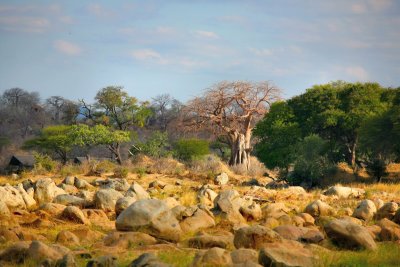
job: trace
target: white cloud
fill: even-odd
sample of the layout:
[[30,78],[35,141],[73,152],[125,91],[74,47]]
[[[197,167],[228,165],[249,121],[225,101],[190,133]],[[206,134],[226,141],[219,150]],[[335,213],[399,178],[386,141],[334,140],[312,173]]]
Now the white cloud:
[[253,48],[249,48],[250,52],[252,52],[254,55],[259,56],[269,56],[273,55],[273,54],[272,50],[268,49],[261,49]]
[[345,68],[345,73],[353,78],[354,78],[360,81],[365,81],[369,79],[369,75],[365,69],[363,67],[359,66],[353,66]]
[[50,23],[46,18],[38,17],[16,16],[4,16],[0,17],[0,27],[5,30],[8,31],[31,32],[29,33],[41,33],[45,31],[50,27]]
[[56,40],[54,43],[54,48],[58,51],[64,54],[71,55],[79,55],[82,51],[82,49],[77,45],[73,43],[63,40]]
[[214,39],[218,39],[219,37],[216,33],[209,31],[208,31],[199,30],[195,32],[195,35],[202,38]]
[[136,59],[138,60],[145,61],[152,61],[156,62],[160,64],[166,64],[167,62],[167,60],[162,57],[161,54],[160,54],[154,50],[150,49],[140,49],[132,51],[131,56]]

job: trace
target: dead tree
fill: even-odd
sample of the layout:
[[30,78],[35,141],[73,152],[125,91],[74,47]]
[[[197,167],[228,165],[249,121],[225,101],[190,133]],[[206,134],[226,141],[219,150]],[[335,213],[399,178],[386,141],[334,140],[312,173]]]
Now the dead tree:
[[248,169],[250,166],[250,153],[252,149],[251,144],[252,131],[256,122],[264,116],[268,112],[270,104],[280,98],[280,91],[278,88],[266,81],[257,83],[242,81],[231,82],[225,81],[217,84],[206,90],[203,95],[192,99],[183,110],[183,122],[185,126],[192,130],[200,129],[200,127],[211,127],[216,135],[224,135],[231,148],[231,153],[229,163],[231,165],[244,164]]

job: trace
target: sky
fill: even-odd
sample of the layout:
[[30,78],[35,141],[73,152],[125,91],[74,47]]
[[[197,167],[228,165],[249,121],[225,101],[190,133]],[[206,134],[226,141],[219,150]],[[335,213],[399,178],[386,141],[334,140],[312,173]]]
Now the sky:
[[400,87],[400,1],[394,0],[194,0],[92,1],[71,0],[59,1],[10,1],[0,0],[0,91],[15,87],[39,92],[43,99],[57,94],[73,100],[84,99],[91,102],[97,91],[109,85],[121,85],[131,95],[145,101],[165,92],[182,101],[187,101],[215,83],[225,80],[269,81],[283,90],[284,98],[300,94],[313,85],[337,80],[378,82],[384,86]]

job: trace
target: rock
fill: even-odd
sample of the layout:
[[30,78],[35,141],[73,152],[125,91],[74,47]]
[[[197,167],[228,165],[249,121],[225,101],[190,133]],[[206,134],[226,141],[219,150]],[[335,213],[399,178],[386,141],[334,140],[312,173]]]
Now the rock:
[[53,203],[61,204],[66,206],[71,205],[80,207],[84,207],[85,205],[85,200],[79,197],[74,196],[69,194],[63,194],[56,196],[53,201]]
[[75,194],[79,192],[79,191],[75,186],[62,183],[58,186],[66,192],[66,193],[71,194]]
[[278,203],[273,203],[269,204],[262,208],[262,214],[264,218],[268,218],[269,217],[277,219],[282,216],[285,215],[287,215],[290,211],[290,209],[283,203]]
[[214,220],[208,213],[201,209],[197,209],[193,214],[192,216],[186,218],[180,222],[181,229],[185,232],[195,232],[201,229],[204,229],[215,226],[215,222]]
[[79,189],[87,189],[85,190],[93,188],[94,187],[85,180],[81,179],[80,179],[76,177],[75,176],[74,186]]
[[218,194],[212,190],[210,186],[208,185],[203,185],[198,192],[197,197],[198,200],[200,204],[206,205],[206,206],[211,208],[214,207],[214,201]]
[[366,193],[364,189],[354,188],[339,186],[333,186],[324,192],[324,195],[334,195],[339,197],[340,198],[358,197]]
[[72,230],[71,231],[72,233],[78,237],[81,243],[88,243],[92,244],[94,241],[102,239],[105,235],[103,233],[89,229],[87,226],[85,226]]
[[229,178],[227,174],[224,172],[221,173],[221,174],[215,177],[214,182],[218,185],[225,185],[229,182]]
[[[400,224],[400,207],[396,212],[393,218],[393,221],[398,224]],[[1,213],[1,202],[0,204],[0,215]]]
[[364,200],[360,202],[354,211],[353,216],[352,214],[353,217],[365,220],[369,220],[373,218],[373,217],[377,211],[377,210],[373,201],[369,200]]
[[394,217],[396,213],[396,212],[399,208],[398,204],[395,202],[387,202],[389,203],[385,203],[382,207],[377,210],[375,217],[375,219],[379,220],[385,218],[392,220]]
[[159,238],[171,241],[179,241],[182,234],[182,231],[178,221],[175,217],[173,212],[169,209],[163,201],[155,199],[143,199],[137,201],[130,206],[119,215],[116,221],[116,228],[120,231],[139,231],[144,232]]
[[76,263],[74,256],[71,254],[66,254],[63,258],[57,261],[55,267],[77,267],[78,265]]
[[381,227],[377,225],[370,225],[365,227],[373,238],[374,240],[378,240],[380,236],[381,231]]
[[26,205],[24,200],[18,189],[8,184],[4,186],[0,187],[0,194],[2,202],[10,209],[14,210],[15,209],[26,209]]
[[381,230],[379,234],[380,240],[385,241],[395,241],[400,240],[400,225],[397,224],[391,221],[386,218],[385,218],[381,220],[376,224],[381,228]]
[[240,225],[246,222],[245,218],[240,214],[240,208],[245,204],[245,200],[240,197],[239,193],[235,190],[227,190],[220,192],[214,201],[214,206],[217,211],[221,213],[223,219],[227,220],[230,223],[234,225]]
[[219,232],[214,232],[211,234],[205,233],[201,233],[196,236],[189,239],[188,242],[189,247],[194,248],[202,249],[206,249],[216,247],[218,247],[226,249],[232,247],[233,247],[233,238],[234,238],[233,234],[227,231],[217,231]]
[[3,262],[10,262],[18,264],[20,264],[24,263],[27,258],[29,246],[30,246],[30,242],[22,241],[12,244],[12,245],[1,252],[0,253],[0,263]]
[[34,188],[34,184],[32,180],[31,179],[27,179],[21,182],[21,183],[25,191],[28,191],[28,189],[33,188]]
[[216,247],[205,251],[199,251],[197,252],[193,261],[192,264],[193,267],[212,266],[228,266],[232,265],[232,260],[229,251],[226,250],[221,248]]
[[166,183],[161,181],[156,180],[154,181],[149,184],[149,188],[163,189],[167,184]]
[[80,241],[78,237],[74,234],[72,232],[65,230],[61,230],[63,231],[59,232],[56,238],[56,242],[59,243],[66,245],[73,245],[77,246],[80,245]]
[[19,184],[17,187],[17,189],[19,192],[21,196],[25,203],[26,208],[29,210],[30,210],[36,207],[37,204],[33,197],[34,196],[32,196],[26,192],[22,184]]
[[139,232],[111,232],[105,237],[103,241],[106,246],[110,246],[117,247],[124,249],[128,249],[133,248],[137,246],[149,245],[153,245],[157,243],[157,240],[153,237],[147,234]]
[[90,223],[83,213],[78,207],[72,206],[67,206],[64,210],[61,215],[62,218],[78,223],[83,224],[90,224]]
[[260,249],[259,256],[259,263],[264,266],[292,266],[305,267],[314,266],[315,258],[310,250],[305,248],[302,244],[296,241],[288,240],[282,240],[281,242],[267,243]]
[[93,223],[94,221],[94,224],[104,221],[108,222],[109,220],[106,214],[103,210],[97,209],[83,209],[82,211],[86,218],[87,218]]
[[49,214],[57,217],[58,216],[63,212],[66,207],[65,205],[54,203],[44,203],[46,204],[42,204],[39,208],[39,210],[45,211],[45,212],[49,213]]
[[355,223],[348,220],[340,219],[334,219],[325,225],[324,229],[328,237],[333,241],[339,246],[351,249],[358,248],[363,248],[367,249],[376,250],[377,246],[375,242],[369,233],[367,229]]
[[326,203],[320,200],[317,200],[312,202],[305,208],[305,212],[309,214],[314,217],[335,215],[335,213],[334,209]]
[[284,225],[274,228],[275,233],[276,232],[282,237],[289,240],[302,241],[308,243],[318,243],[324,239],[324,236],[320,231],[311,229],[310,228],[291,226],[293,225]]
[[106,179],[101,185],[100,188],[105,189],[113,189],[117,191],[121,191],[123,192],[127,191],[130,187],[130,186],[126,179],[122,178],[114,178],[110,179]]
[[116,215],[117,216],[123,211],[136,201],[136,198],[132,197],[123,197],[119,199],[118,199],[115,205],[115,209]]
[[238,249],[231,252],[231,257],[233,264],[243,264],[252,262],[257,263],[258,263],[258,252],[252,249],[248,249],[243,248],[239,249]]
[[93,191],[82,190],[76,194],[76,197],[78,197],[84,200],[84,206],[87,207],[94,207],[95,205],[95,192]]
[[315,219],[310,214],[306,213],[301,213],[297,215],[297,216],[301,217],[304,221],[303,227],[304,226],[313,226],[315,223]]
[[240,207],[240,210],[239,210],[243,217],[248,221],[256,221],[260,220],[263,216],[262,215],[262,211],[260,205],[254,202],[249,205],[245,205]]
[[107,255],[105,256],[101,256],[89,261],[86,266],[89,267],[116,267],[118,266],[117,262],[117,258],[114,256]]
[[10,242],[8,241],[16,242],[20,240],[16,232],[17,231],[15,231],[8,229],[2,229],[4,228],[0,229],[0,243],[5,242]]
[[49,246],[39,241],[32,241],[27,252],[28,257],[32,259],[38,260],[42,260],[49,259],[55,261],[62,259],[65,255],[69,253],[69,249],[66,248],[58,245],[55,245]]
[[236,231],[234,237],[234,244],[236,248],[249,248],[258,249],[263,246],[263,244],[270,242],[274,242],[282,239],[279,234],[272,230],[266,227],[258,225],[252,225],[254,226],[243,227]]
[[131,262],[132,263],[128,266],[131,267],[170,267],[171,265],[161,262],[154,254],[150,253],[145,253],[141,255],[138,258]]
[[374,199],[374,203],[376,207],[377,211],[379,209],[385,204],[383,200],[379,199]]
[[56,186],[55,182],[50,178],[42,178],[36,181],[35,198],[39,205],[52,202],[55,197],[62,194],[66,194],[66,192],[62,189]]
[[75,183],[75,179],[77,179],[73,176],[67,176],[67,178],[66,176],[62,182],[63,184],[70,185],[74,185]]
[[150,195],[145,191],[141,185],[135,182],[130,186],[130,187],[128,191],[126,192],[125,196],[133,197],[139,200],[144,199],[150,199]]
[[96,207],[102,209],[106,211],[114,211],[117,200],[123,197],[123,195],[119,192],[113,189],[101,189],[95,193],[95,203]]
[[7,206],[5,202],[2,200],[0,200],[0,217],[6,217],[11,215],[10,211]]
[[171,209],[179,205],[180,205],[179,200],[178,202],[175,198],[171,197],[169,197],[163,200],[170,209]]

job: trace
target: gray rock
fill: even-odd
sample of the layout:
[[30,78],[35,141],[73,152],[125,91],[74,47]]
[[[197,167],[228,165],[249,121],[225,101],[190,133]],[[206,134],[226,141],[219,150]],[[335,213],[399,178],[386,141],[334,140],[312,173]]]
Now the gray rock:
[[340,197],[338,198],[343,198],[356,197],[360,196],[366,193],[364,189],[357,188],[353,188],[340,186],[333,186],[324,192],[325,195],[334,195]]
[[367,249],[376,250],[377,246],[371,235],[369,233],[367,229],[349,220],[341,219],[335,219],[325,224],[324,229],[328,237],[337,244],[342,247],[353,249],[356,248],[363,248]]
[[119,191],[125,192],[126,191],[130,188],[130,186],[126,179],[122,178],[114,178],[110,179],[106,179],[100,187],[103,189],[113,189]]
[[233,234],[227,231],[217,231],[219,232],[214,232],[211,234],[205,233],[201,233],[189,239],[188,242],[189,247],[194,248],[202,249],[206,249],[216,247],[224,248],[225,249],[233,247],[233,238],[234,238]]
[[80,207],[84,207],[85,205],[85,200],[79,197],[68,194],[61,194],[63,195],[59,195],[54,198],[53,203],[61,204],[66,206],[71,205]]
[[36,182],[35,197],[35,198],[39,205],[52,202],[55,197],[62,194],[66,194],[66,192],[62,189],[56,186],[55,182],[50,178],[41,178]]
[[150,195],[145,191],[141,185],[135,182],[134,182],[126,193],[125,196],[133,197],[139,200],[144,199],[150,199]]
[[216,176],[215,180],[214,180],[217,185],[225,185],[229,182],[229,178],[227,174],[224,172],[223,171],[220,175]]
[[385,218],[391,220],[393,219],[396,212],[399,208],[398,204],[395,202],[387,202],[389,203],[385,203],[382,207],[378,209],[375,215],[375,218],[378,220]]
[[115,256],[111,256],[107,255],[105,256],[101,256],[89,261],[86,266],[89,267],[116,267],[118,266],[117,262],[117,258]]
[[115,206],[115,211],[117,216],[123,211],[136,201],[137,201],[136,198],[132,197],[123,197],[119,199],[118,199]]
[[114,211],[115,209],[115,205],[118,199],[122,198],[123,196],[121,193],[113,189],[101,189],[95,193],[95,206],[100,209],[102,209],[106,211]]
[[279,234],[272,230],[266,227],[259,225],[252,225],[254,226],[243,227],[239,229],[235,232],[234,240],[234,244],[236,248],[247,248],[258,249],[264,245],[264,244],[281,240],[283,238]]
[[116,220],[116,228],[120,231],[139,231],[144,232],[161,239],[165,239],[171,241],[179,241],[182,234],[182,231],[178,221],[175,217],[174,214],[163,201],[155,199],[143,199],[135,202],[121,213]]
[[26,204],[21,194],[20,193],[19,189],[16,188],[8,184],[4,186],[0,187],[0,195],[3,203],[10,209],[26,209]]
[[138,258],[131,262],[132,263],[128,266],[131,267],[171,267],[171,265],[161,262],[154,254],[150,253],[145,253],[141,255]]
[[375,214],[377,211],[376,207],[373,201],[369,200],[364,200],[359,203],[354,211],[352,216],[359,219],[368,220],[372,219]]
[[62,213],[61,217],[68,220],[81,224],[90,224],[90,223],[83,213],[78,207],[72,206],[67,206]]
[[231,266],[232,264],[232,260],[229,251],[226,250],[221,248],[215,247],[205,251],[198,251],[192,263],[192,267],[213,266]]
[[314,217],[335,215],[335,213],[334,209],[326,203],[320,200],[317,200],[312,202],[305,208],[305,212],[309,214]]

